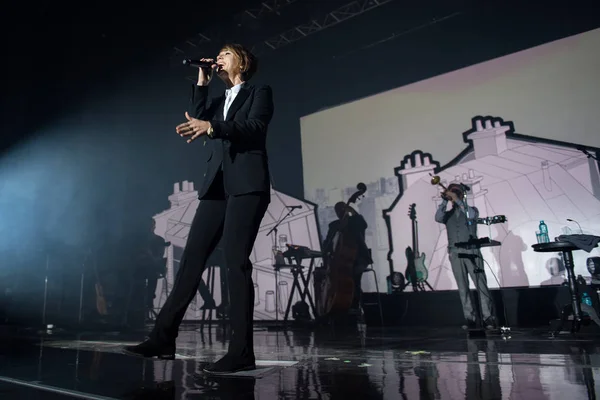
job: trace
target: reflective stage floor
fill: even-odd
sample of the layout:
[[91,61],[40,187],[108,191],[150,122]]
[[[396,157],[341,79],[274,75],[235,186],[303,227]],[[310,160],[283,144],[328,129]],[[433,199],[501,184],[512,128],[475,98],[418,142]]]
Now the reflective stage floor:
[[595,382],[600,379],[600,354],[597,337],[592,334],[551,339],[546,332],[514,331],[505,336],[495,335],[480,339],[470,339],[459,329],[364,329],[334,334],[331,330],[313,331],[271,331],[257,326],[255,334],[256,355],[259,362],[257,371],[240,376],[213,378],[196,374],[202,363],[216,359],[227,351],[221,327],[184,326],[178,340],[177,360],[171,361],[144,360],[120,354],[120,346],[143,339],[143,334],[95,333],[41,335],[35,331],[3,329],[0,347],[0,399],[302,399],[553,399],[557,400],[594,399],[600,393]]

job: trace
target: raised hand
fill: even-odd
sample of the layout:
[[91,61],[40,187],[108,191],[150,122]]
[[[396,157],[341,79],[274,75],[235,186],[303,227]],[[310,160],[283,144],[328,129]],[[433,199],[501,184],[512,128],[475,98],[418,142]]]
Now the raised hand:
[[187,137],[191,136],[187,141],[187,143],[190,143],[199,137],[206,134],[211,125],[208,121],[205,121],[194,118],[191,117],[187,111],[185,113],[186,120],[188,121],[181,124],[176,127],[176,132],[182,137]]

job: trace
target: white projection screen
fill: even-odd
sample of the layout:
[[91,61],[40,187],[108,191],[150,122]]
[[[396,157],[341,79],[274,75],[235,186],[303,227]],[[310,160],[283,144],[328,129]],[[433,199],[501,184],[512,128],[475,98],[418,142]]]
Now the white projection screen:
[[[489,287],[532,286],[559,284],[564,280],[564,268],[556,253],[535,253],[530,246],[536,242],[535,232],[541,219],[548,224],[551,238],[564,233],[579,233],[579,227],[566,218],[577,220],[585,233],[600,235],[600,183],[597,163],[578,150],[576,146],[600,147],[600,131],[597,118],[600,105],[600,33],[597,29],[425,80],[303,117],[301,127],[305,197],[318,205],[319,221],[323,235],[333,216],[332,205],[341,200],[346,201],[361,181],[368,185],[367,195],[356,205],[369,224],[366,240],[374,255],[374,264],[380,291],[386,291],[386,278],[392,269],[404,273],[406,267],[404,249],[413,243],[408,207],[415,203],[417,213],[419,250],[425,254],[429,283],[437,290],[451,290],[456,288],[447,256],[445,227],[433,221],[439,199],[439,188],[429,184],[434,167],[445,183],[460,180],[473,186],[469,201],[478,207],[481,216],[506,215],[508,223],[479,227],[479,234],[500,241],[503,245],[483,250]],[[588,275],[585,263],[587,257],[600,255],[599,249],[575,252],[576,274]],[[363,290],[375,291],[374,279],[364,276]]]

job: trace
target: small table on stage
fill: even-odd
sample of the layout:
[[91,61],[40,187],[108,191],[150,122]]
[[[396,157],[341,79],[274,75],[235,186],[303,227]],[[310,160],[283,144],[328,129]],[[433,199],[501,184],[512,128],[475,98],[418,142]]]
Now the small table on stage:
[[562,253],[563,264],[567,272],[568,284],[571,299],[571,303],[565,306],[563,309],[561,318],[562,318],[561,328],[567,317],[572,314],[573,318],[571,330],[572,334],[580,330],[582,319],[582,314],[574,269],[574,265],[572,252],[581,249],[568,242],[554,241],[555,242],[533,244],[532,247],[536,252],[558,252]]

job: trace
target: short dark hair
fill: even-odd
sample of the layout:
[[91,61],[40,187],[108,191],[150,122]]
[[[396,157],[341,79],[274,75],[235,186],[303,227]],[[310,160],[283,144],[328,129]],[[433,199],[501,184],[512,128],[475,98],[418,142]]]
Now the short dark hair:
[[221,50],[229,50],[236,55],[236,57],[240,60],[242,69],[241,68],[242,78],[245,81],[249,81],[254,75],[257,71],[258,67],[258,60],[254,54],[249,50],[241,44],[233,43],[228,43],[223,46]]
[[462,185],[455,183],[453,183],[449,185],[447,189],[452,192],[453,192],[460,198],[462,198],[464,195],[464,191],[461,186]]

